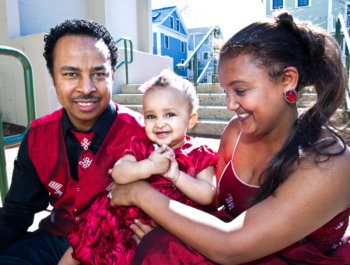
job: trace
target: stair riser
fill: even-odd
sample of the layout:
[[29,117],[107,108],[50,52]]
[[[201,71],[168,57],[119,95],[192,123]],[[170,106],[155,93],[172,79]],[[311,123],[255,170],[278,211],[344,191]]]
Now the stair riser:
[[[226,106],[226,102],[225,98],[226,98],[225,94],[200,94],[199,97],[199,101],[200,105],[205,106]],[[112,100],[115,102],[122,104],[128,104],[133,105],[142,104],[142,99],[143,95],[141,94],[117,94],[112,96]]]

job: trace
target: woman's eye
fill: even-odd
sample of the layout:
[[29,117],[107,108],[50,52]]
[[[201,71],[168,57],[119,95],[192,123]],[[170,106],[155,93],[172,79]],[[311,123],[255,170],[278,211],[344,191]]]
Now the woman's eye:
[[245,89],[236,89],[236,93],[239,95],[245,92],[247,90]]
[[172,117],[176,115],[173,113],[169,113],[165,116],[168,117]]

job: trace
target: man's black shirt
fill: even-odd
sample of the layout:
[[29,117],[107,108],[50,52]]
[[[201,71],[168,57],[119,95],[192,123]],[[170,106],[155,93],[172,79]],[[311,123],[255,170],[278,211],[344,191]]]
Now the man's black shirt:
[[[15,240],[22,236],[33,222],[34,214],[47,208],[49,201],[49,193],[40,180],[32,162],[29,158],[28,141],[28,132],[22,142],[16,159],[14,162],[14,168],[11,186],[5,200],[4,208],[0,208],[0,249],[8,245]],[[78,160],[82,151],[82,147],[77,139],[70,130],[76,130],[69,119],[65,110],[63,110],[62,119],[62,126],[70,170],[70,175],[73,179],[78,180]],[[86,132],[93,131],[96,133],[89,148],[95,156],[101,146],[116,118],[117,114],[115,105],[111,102],[93,126]]]

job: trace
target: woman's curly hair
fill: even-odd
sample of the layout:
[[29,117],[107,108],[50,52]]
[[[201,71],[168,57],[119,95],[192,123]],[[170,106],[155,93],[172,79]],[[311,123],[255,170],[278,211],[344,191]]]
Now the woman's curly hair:
[[44,36],[44,40],[45,44],[43,57],[45,57],[47,67],[51,75],[53,72],[53,52],[58,39],[65,35],[69,34],[76,35],[87,35],[103,41],[109,49],[111,64],[112,71],[114,71],[117,63],[118,53],[118,49],[112,37],[105,27],[95,22],[82,19],[76,19],[72,20],[67,20],[51,29],[49,33]]

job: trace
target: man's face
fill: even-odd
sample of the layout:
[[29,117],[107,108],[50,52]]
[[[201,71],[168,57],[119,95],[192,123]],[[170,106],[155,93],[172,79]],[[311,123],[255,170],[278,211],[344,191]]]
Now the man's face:
[[113,74],[111,70],[111,64],[108,48],[103,41],[99,41],[90,36],[84,35],[65,35],[58,40],[55,46],[53,54],[53,77],[58,99],[65,110],[76,129],[83,131],[89,130],[107,107],[111,99],[111,95],[113,79]]

